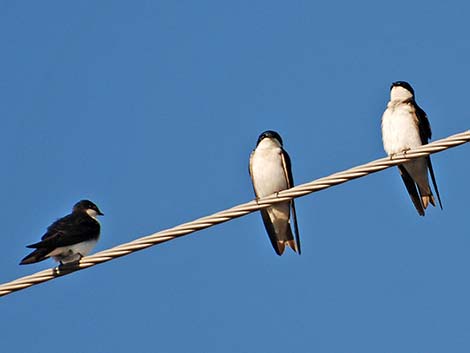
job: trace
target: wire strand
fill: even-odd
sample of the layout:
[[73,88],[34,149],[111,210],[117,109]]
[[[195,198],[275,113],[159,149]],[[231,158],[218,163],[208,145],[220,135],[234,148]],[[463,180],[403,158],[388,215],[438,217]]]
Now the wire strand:
[[406,152],[397,154],[392,158],[386,157],[358,166],[287,189],[275,194],[255,200],[182,224],[132,241],[97,253],[93,255],[82,258],[79,263],[44,270],[0,285],[0,296],[4,296],[9,294],[71,273],[80,270],[91,267],[134,252],[228,221],[265,208],[276,203],[287,201],[362,177],[414,159],[432,154],[470,142],[470,130],[434,142]]

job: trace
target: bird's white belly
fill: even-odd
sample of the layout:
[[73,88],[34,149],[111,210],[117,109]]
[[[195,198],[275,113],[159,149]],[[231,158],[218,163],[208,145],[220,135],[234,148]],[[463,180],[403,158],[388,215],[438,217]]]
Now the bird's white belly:
[[283,166],[281,156],[281,149],[261,150],[254,151],[252,162],[252,176],[255,190],[258,197],[263,197],[285,189],[288,187],[286,177]]
[[56,261],[60,261],[63,263],[73,262],[79,260],[81,256],[86,256],[94,247],[99,239],[93,239],[95,240],[90,240],[75,244],[69,246],[59,247],[53,250],[48,256],[53,257]]
[[390,155],[405,151],[422,145],[418,127],[414,118],[413,113],[408,105],[403,106],[405,107],[398,107],[394,109],[388,108],[384,113],[382,119],[382,135],[384,150]]

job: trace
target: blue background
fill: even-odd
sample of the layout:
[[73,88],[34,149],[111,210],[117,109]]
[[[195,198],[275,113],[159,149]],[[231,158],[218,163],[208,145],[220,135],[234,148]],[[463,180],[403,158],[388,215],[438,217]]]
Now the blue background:
[[[52,260],[29,266],[18,266],[19,260],[29,252],[24,246],[38,240],[51,221],[68,213],[75,202],[88,197],[103,210],[102,235],[95,252],[253,199],[247,160],[260,132],[270,128],[279,131],[292,158],[294,178],[298,184],[384,156],[379,125],[392,80],[408,80],[415,89],[418,102],[428,114],[436,139],[469,129],[468,102],[468,67],[470,60],[468,3],[428,1],[235,1],[20,1],[0,1],[0,113],[2,124],[0,132],[2,237],[1,283],[53,266]],[[418,217],[395,168],[296,200],[304,254],[299,257],[289,250],[282,258],[274,255],[258,213],[1,298],[1,350],[5,352],[373,352],[468,352],[470,348],[469,222],[469,145],[432,156],[445,211],[430,207],[425,218]]]

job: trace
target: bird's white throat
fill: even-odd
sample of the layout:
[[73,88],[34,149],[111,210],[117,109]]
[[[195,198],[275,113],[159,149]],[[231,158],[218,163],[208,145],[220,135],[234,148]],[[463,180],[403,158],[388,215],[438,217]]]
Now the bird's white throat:
[[395,86],[391,89],[390,96],[390,100],[393,101],[404,101],[412,98],[413,97],[412,93],[403,87],[399,86]]
[[97,220],[97,215],[98,215],[97,211],[96,211],[92,209],[87,209],[86,212],[88,215],[96,220]]
[[265,138],[258,144],[257,149],[263,149],[280,148],[281,146],[281,145],[277,139],[269,138]]

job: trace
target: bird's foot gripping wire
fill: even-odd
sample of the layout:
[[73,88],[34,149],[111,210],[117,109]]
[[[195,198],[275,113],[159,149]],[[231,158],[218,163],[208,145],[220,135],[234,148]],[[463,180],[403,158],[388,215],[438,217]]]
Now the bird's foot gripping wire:
[[60,261],[58,266],[54,268],[54,272],[58,275],[62,275],[79,269],[79,263],[83,255],[79,254],[79,258],[76,260],[72,262],[68,262],[64,263]]

